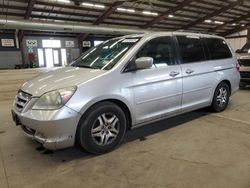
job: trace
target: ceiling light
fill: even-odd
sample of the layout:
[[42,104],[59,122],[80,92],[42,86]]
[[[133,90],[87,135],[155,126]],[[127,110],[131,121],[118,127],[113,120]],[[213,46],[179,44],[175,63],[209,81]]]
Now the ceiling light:
[[118,11],[129,12],[134,13],[136,11],[134,9],[130,9],[122,8],[117,8]]
[[167,16],[170,18],[174,17],[174,15],[170,14]]
[[211,20],[206,20],[203,22],[210,23],[213,21]]
[[85,6],[98,8],[105,8],[105,6],[100,4],[87,3],[83,3],[80,5]]
[[224,24],[224,22],[220,21],[214,21],[215,24]]
[[135,10],[133,9],[127,9],[128,12],[133,12],[134,14]]
[[57,0],[57,2],[66,3],[70,3],[70,0]]
[[157,12],[145,11],[141,12],[146,15],[150,15],[157,16],[159,14]]
[[95,5],[91,3],[82,3],[83,6],[87,6],[92,7]]
[[236,23],[233,23],[232,26],[236,26]]
[[96,4],[95,3],[94,7],[101,8],[105,8],[105,6],[104,5]]
[[244,25],[246,24],[241,24],[242,27],[246,26]]
[[117,8],[118,11],[126,11],[126,9],[124,8]]

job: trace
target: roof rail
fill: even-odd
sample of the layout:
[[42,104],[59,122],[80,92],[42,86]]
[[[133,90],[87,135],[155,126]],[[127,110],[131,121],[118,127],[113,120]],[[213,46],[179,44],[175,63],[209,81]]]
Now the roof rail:
[[206,31],[208,32],[204,31],[205,32],[191,30],[179,29],[174,31],[179,32],[187,32],[201,34],[205,34],[216,35],[214,33],[210,32]]

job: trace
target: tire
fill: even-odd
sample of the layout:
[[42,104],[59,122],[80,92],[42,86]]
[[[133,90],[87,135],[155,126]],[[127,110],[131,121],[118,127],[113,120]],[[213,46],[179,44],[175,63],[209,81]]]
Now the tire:
[[212,106],[211,104],[211,109],[215,112],[220,112],[225,110],[228,105],[230,94],[230,92],[228,84],[224,82],[222,82],[216,87],[215,92],[213,97]]
[[105,101],[98,103],[92,107],[87,111],[86,116],[81,119],[78,126],[77,133],[77,140],[79,145],[87,151],[94,154],[102,154],[110,151],[117,147],[122,141],[124,137],[126,130],[127,123],[125,115],[122,109],[114,103]]

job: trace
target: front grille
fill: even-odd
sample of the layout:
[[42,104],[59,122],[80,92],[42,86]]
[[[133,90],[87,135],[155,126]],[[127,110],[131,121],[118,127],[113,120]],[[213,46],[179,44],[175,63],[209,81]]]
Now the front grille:
[[239,59],[240,65],[243,66],[250,66],[250,59]]
[[29,94],[20,90],[19,90],[16,96],[15,101],[15,106],[18,111],[21,112],[30,100],[32,96],[32,95]]
[[242,71],[240,72],[241,78],[250,78],[250,72]]

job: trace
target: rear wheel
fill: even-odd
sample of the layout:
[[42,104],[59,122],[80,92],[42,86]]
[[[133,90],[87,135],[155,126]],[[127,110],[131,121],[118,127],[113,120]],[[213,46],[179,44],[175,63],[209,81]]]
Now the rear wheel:
[[77,138],[80,145],[86,150],[91,153],[97,154],[101,154],[112,150],[121,143],[125,134],[126,130],[126,124],[127,124],[125,115],[123,111],[120,107],[115,104],[111,102],[100,102],[94,106],[88,111],[86,116],[80,121],[79,126],[77,132]]
[[228,84],[224,82],[221,82],[217,87],[214,94],[213,101],[211,107],[212,110],[216,112],[220,112],[225,110],[228,104],[229,100],[230,92]]

